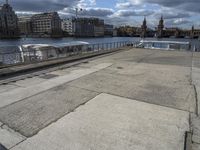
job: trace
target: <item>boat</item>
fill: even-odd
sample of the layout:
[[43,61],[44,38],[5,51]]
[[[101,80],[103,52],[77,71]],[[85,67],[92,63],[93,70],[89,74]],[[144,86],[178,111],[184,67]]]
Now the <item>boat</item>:
[[0,65],[6,65],[20,63],[21,61],[21,55],[19,47],[14,45],[9,45],[11,46],[0,46]]
[[169,50],[184,50],[188,51],[191,50],[191,44],[190,42],[186,42],[172,41],[149,41],[141,40],[137,45],[136,47],[141,48],[154,49]]
[[81,52],[83,53],[83,52],[88,50],[88,48],[89,42],[75,41],[73,42],[64,43],[54,44],[30,44],[22,45],[21,47],[21,51],[23,59],[21,59],[25,62],[34,61],[41,61],[55,59],[75,55]]

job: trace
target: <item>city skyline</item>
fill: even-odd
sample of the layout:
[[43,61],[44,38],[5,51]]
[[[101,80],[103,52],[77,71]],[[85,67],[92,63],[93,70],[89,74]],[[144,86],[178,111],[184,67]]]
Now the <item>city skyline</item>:
[[[89,17],[89,16],[102,18],[106,22],[111,23],[117,25],[124,25],[141,26],[142,21],[144,16],[148,17],[147,18],[147,23],[148,27],[153,28],[157,26],[160,17],[162,14],[165,20],[165,24],[168,28],[174,26],[184,28],[190,28],[193,24],[196,28],[200,28],[200,10],[198,7],[200,3],[193,0],[189,2],[185,0],[174,0],[173,2],[170,0],[125,0],[109,0],[109,2],[105,0],[69,0],[71,1],[63,0],[34,0],[34,2],[29,1],[25,0],[9,0],[9,2],[18,15],[26,15],[52,11],[58,11],[62,19],[63,18],[75,15],[75,8],[79,8],[83,10],[79,12],[79,16],[84,16]],[[1,5],[6,2],[6,0],[0,0]],[[45,5],[48,4],[48,7]]]

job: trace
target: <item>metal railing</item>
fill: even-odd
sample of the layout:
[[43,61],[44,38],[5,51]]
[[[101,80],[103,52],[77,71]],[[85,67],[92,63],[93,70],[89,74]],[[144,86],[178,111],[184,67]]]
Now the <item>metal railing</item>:
[[[60,47],[61,48],[56,47],[52,49],[40,50],[29,50],[25,49],[20,46],[16,46],[16,50],[0,52],[0,68],[1,68],[14,65],[23,64],[29,64],[34,63],[51,60],[65,58],[75,56],[80,56],[95,53],[99,53],[108,51],[108,52],[113,50],[128,46],[133,46],[133,44],[134,42],[127,41],[123,41],[121,42],[104,43],[92,44],[83,45]],[[9,49],[9,47],[6,48]]]

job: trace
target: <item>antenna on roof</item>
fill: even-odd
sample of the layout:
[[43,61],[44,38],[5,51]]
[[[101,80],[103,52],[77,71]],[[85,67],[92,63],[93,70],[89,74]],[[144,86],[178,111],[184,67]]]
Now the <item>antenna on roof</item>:
[[8,4],[8,0],[6,0],[6,4]]

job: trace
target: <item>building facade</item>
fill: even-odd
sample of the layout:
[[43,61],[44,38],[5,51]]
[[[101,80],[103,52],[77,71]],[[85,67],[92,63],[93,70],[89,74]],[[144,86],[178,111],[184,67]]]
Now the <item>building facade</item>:
[[28,36],[32,34],[32,26],[31,17],[20,17],[18,18],[18,22],[19,30],[21,35],[25,35]]
[[8,1],[6,1],[6,3],[1,6],[0,7],[0,38],[15,38],[19,37],[18,20],[17,16],[10,5],[9,6]]
[[62,20],[61,26],[64,33],[70,36],[74,36],[75,32],[75,23],[74,22],[75,18],[71,17],[73,18],[67,18]]
[[105,24],[104,27],[104,35],[109,36],[113,36],[114,28],[114,26],[109,24]]
[[193,25],[192,28],[190,32],[190,37],[193,38],[200,38],[200,29],[195,29]]
[[104,20],[103,20],[96,18],[76,18],[75,21],[75,36],[78,37],[100,37],[104,36]]
[[31,18],[32,29],[32,33],[37,35],[44,36],[56,37],[60,37],[62,36],[61,21],[61,20],[57,12],[52,12],[48,13],[45,13],[33,15]]

